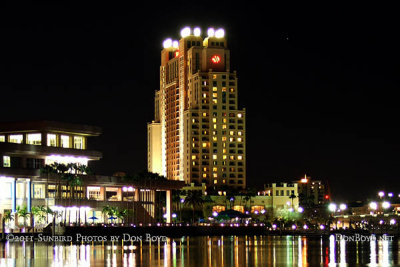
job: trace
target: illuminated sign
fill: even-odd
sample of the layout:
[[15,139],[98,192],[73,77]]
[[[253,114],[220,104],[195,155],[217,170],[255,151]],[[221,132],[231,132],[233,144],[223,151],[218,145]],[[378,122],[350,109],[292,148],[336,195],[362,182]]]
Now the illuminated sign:
[[216,55],[214,55],[213,57],[212,55],[211,61],[215,64],[219,63],[221,60],[220,56]]

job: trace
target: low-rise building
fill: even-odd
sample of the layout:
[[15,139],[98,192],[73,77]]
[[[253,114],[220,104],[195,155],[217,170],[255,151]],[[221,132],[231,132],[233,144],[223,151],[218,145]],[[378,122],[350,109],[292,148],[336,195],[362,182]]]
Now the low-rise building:
[[[130,211],[124,221],[129,222],[151,222],[155,220],[157,213],[156,196],[158,191],[166,191],[166,206],[163,210],[166,214],[167,222],[171,221],[171,190],[181,188],[185,183],[177,181],[133,181],[125,180],[121,177],[90,175],[81,172],[79,176],[81,180],[79,184],[73,184],[63,177],[63,173],[43,173],[43,167],[56,163],[65,165],[72,164],[76,166],[88,165],[91,161],[101,159],[103,153],[88,149],[87,138],[101,135],[101,128],[91,126],[47,121],[37,121],[35,122],[11,123],[0,123],[0,219],[5,213],[10,212],[15,216],[14,225],[20,223],[17,214],[18,207],[26,207],[27,213],[31,212],[33,206],[42,206],[58,212],[58,221],[64,223],[109,222],[109,218],[104,217],[102,213],[103,208],[108,205]],[[72,171],[67,169],[63,172]]]

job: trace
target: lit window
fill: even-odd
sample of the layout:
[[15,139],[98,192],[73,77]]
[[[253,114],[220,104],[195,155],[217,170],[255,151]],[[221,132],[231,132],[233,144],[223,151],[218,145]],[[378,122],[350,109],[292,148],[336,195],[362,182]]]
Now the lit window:
[[215,118],[213,118],[213,123],[216,123],[217,121],[217,119]]
[[88,186],[87,189],[87,198],[90,200],[101,200],[101,192],[100,187]]
[[213,167],[213,172],[217,172],[218,170],[218,168],[217,167]]
[[223,152],[224,153],[228,152],[227,151],[224,147]]
[[205,142],[201,144],[203,145],[202,146],[203,148],[207,147],[207,143]]
[[203,115],[202,113],[203,117],[207,117],[207,113],[203,113]]
[[213,97],[216,98],[217,98],[218,94],[217,93],[213,93]]
[[217,184],[217,180],[214,180],[214,184]]
[[203,96],[203,98],[207,98],[207,94],[204,93]]
[[213,178],[217,178],[218,174],[217,176],[217,173],[213,173]]
[[223,160],[224,160],[228,157],[226,155],[223,155]]
[[61,141],[61,147],[66,148],[70,148],[70,137],[65,135],[61,135],[60,139]]
[[57,146],[57,138],[56,134],[47,134],[47,146],[57,147],[55,146]]
[[226,123],[227,121],[227,119],[225,118],[223,118],[223,123]]
[[27,134],[27,144],[37,145],[41,145],[41,135],[40,133],[36,133],[34,134]]
[[213,87],[213,91],[216,92],[217,91],[217,87]]
[[242,132],[240,130],[238,133],[239,136],[242,136]]
[[236,139],[231,137],[229,140],[231,141],[229,142],[234,142],[235,140]]
[[33,198],[38,199],[44,199],[45,197],[45,185],[43,184],[35,184],[34,188],[33,197]]
[[238,157],[238,160],[242,160],[243,158],[240,154]]
[[217,99],[213,99],[212,102],[215,104],[217,104]]
[[226,87],[223,87],[222,90],[222,92],[226,92]]
[[222,141],[225,142],[227,139],[227,137],[222,137]]
[[226,124],[223,124],[222,127],[222,129],[226,129],[227,128]]
[[204,177],[202,178],[207,178],[207,174],[205,173],[204,172],[202,176]]
[[237,114],[238,118],[242,118],[242,114],[240,113]]
[[3,167],[11,167],[11,161],[9,156],[3,156]]
[[234,88],[230,88],[230,92],[234,92],[235,91]]
[[217,75],[214,74],[213,77],[213,79],[217,79]]
[[0,135],[0,142],[5,142],[5,136],[4,135]]
[[230,135],[234,135],[234,131],[230,131]]
[[213,159],[217,159],[217,155],[213,155]]
[[215,136],[213,136],[213,141],[217,141],[217,137]]
[[231,160],[235,160],[235,156],[233,155],[231,155],[230,158]]
[[74,148],[77,149],[84,149],[84,138],[80,136],[74,136]]
[[238,138],[237,139],[238,142],[242,142],[242,138],[240,137]]
[[207,167],[204,167],[203,170],[205,173],[207,171]]
[[192,159],[196,159],[196,155],[192,155]]
[[217,129],[217,125],[215,123],[213,126],[213,129]]
[[12,143],[16,143],[21,144],[23,141],[23,135],[21,134],[17,135],[9,135],[9,142]]

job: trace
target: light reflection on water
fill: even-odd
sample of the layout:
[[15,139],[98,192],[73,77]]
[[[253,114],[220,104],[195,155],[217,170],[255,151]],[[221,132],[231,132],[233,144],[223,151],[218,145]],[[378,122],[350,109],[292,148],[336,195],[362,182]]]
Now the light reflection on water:
[[363,265],[376,266],[387,266],[399,264],[399,240],[373,240],[365,242],[348,242],[344,240],[337,240],[333,235],[328,238],[292,236],[237,236],[215,237],[190,237],[170,239],[165,243],[149,245],[143,242],[143,246],[128,244],[121,245],[111,244],[81,245],[69,244],[33,243],[23,242],[19,243],[13,242],[0,243],[0,267],[7,266],[52,266],[56,267],[71,266],[204,266],[216,266],[220,267],[229,266],[316,266],[320,265],[329,266]]

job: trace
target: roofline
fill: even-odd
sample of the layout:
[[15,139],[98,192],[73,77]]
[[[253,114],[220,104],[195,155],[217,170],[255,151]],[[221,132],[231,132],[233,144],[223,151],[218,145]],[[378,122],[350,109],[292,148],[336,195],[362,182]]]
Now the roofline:
[[70,133],[75,134],[80,134],[88,136],[98,136],[102,134],[102,131],[100,127],[83,124],[78,124],[61,122],[53,121],[41,120],[43,121],[30,121],[8,122],[0,122],[0,133],[25,132],[41,131],[54,132]]

